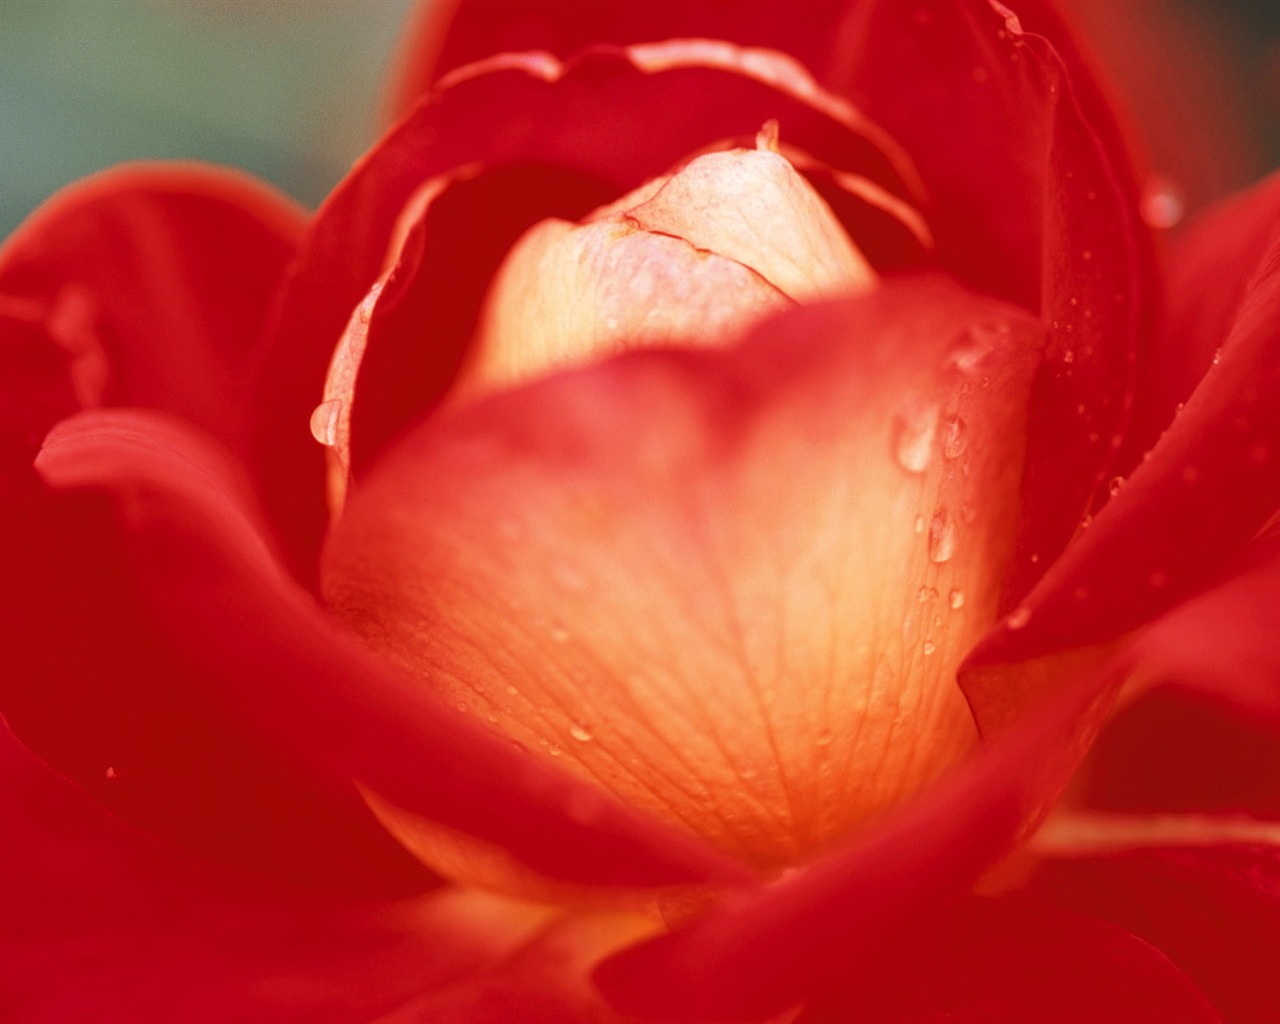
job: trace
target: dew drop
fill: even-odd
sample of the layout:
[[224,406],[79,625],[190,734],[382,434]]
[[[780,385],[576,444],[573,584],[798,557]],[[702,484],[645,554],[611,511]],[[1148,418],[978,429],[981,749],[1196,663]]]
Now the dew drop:
[[328,447],[335,447],[337,443],[337,431],[343,403],[338,399],[331,399],[321,402],[313,411],[310,420],[310,430],[313,437],[319,443]]
[[569,730],[570,736],[576,741],[583,743],[591,742],[594,737],[592,731],[582,722],[575,721],[571,723]]
[[932,655],[936,650],[936,645],[933,641],[927,640],[922,645],[922,653],[926,656]]
[[1109,481],[1108,488],[1109,494],[1113,497],[1117,495],[1123,487],[1126,479],[1122,476],[1115,476]]
[[934,587],[925,585],[920,587],[917,592],[917,602],[924,603],[938,596],[938,590]]
[[947,420],[945,425],[943,454],[946,459],[953,460],[963,454],[967,447],[969,430],[967,423],[958,415],[951,415]]
[[105,771],[105,777],[109,780],[115,780],[119,778],[119,771],[113,766],[108,766]]
[[1184,214],[1184,203],[1182,197],[1171,183],[1162,179],[1154,179],[1141,199],[1140,214],[1145,223],[1150,227],[1158,229],[1172,228],[1180,222]]
[[1011,613],[1008,617],[1006,623],[1007,628],[1012,631],[1016,631],[1025,627],[1031,619],[1031,609],[1025,606],[1020,606]]
[[936,563],[947,562],[954,554],[956,539],[956,531],[954,521],[949,513],[944,509],[938,509],[930,521],[928,550],[930,560]]
[[922,514],[916,516],[914,523],[914,532],[917,534],[923,534],[926,528],[926,519]]
[[462,713],[466,713],[469,709],[469,705],[464,701],[458,701],[455,706],[458,712]]
[[957,610],[963,607],[965,602],[965,596],[962,590],[958,589],[952,589],[949,594],[949,605],[952,609]]
[[547,748],[547,753],[552,757],[558,757],[563,753],[562,747],[558,744],[552,744]]
[[932,457],[932,451],[938,423],[938,407],[932,404],[916,402],[907,410],[898,413],[895,417],[894,426],[893,449],[895,459],[904,470],[913,473],[921,473],[926,469]]

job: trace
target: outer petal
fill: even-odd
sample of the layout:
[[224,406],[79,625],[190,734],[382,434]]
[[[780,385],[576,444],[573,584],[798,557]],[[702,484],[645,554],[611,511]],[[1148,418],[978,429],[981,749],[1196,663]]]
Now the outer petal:
[[1214,846],[1142,850],[1108,856],[1058,860],[1046,863],[1031,882],[1034,889],[1073,909],[1106,917],[1163,950],[1201,990],[1226,1021],[1259,1024],[1273,1020],[1280,996],[1274,965],[1280,953],[1280,866],[1275,845],[1234,845],[1226,842]]
[[[6,841],[0,846],[0,1004],[8,1021],[97,1024],[369,1024],[372,1019],[485,1023],[609,1020],[585,984],[584,960],[634,933],[631,922],[569,921],[557,925],[548,909],[508,903],[490,896],[446,890],[399,902],[338,905],[299,900],[296,893],[259,894],[127,829],[41,765],[0,729],[0,816]],[[415,1014],[423,1005],[440,1012]]]
[[1274,533],[1253,545],[1246,559],[1226,580],[1168,613],[1135,637],[1129,656],[1138,679],[1153,688],[1106,730],[1091,760],[1084,797],[1098,806],[1134,810],[1199,810],[1247,812],[1280,819],[1280,751],[1275,740],[1280,730],[1280,644],[1276,640],[1274,609],[1280,601],[1280,546]]
[[[274,561],[241,481],[223,453],[195,430],[151,413],[106,411],[80,415],[55,431],[37,465],[54,492],[8,513],[6,578],[23,586],[5,617],[6,649],[21,659],[4,678],[4,713],[17,734],[122,812],[221,850],[238,848],[300,873],[310,862],[378,887],[409,884],[403,865],[369,840],[367,815],[354,809],[350,780],[356,776],[415,810],[504,845],[544,871],[601,883],[699,881],[736,874],[717,858],[653,825],[536,765],[408,689],[394,672],[344,637]],[[227,829],[239,820],[248,834]]]
[[851,1020],[873,1020],[880,1024],[906,1024],[919,1021],[955,1020],[985,1024],[1077,1024],[1128,1024],[1146,1020],[1185,1024],[1215,1024],[1222,1020],[1194,985],[1161,951],[1111,923],[1013,894],[999,899],[971,899],[914,933],[908,955],[877,958],[877,974],[827,1003],[808,1007],[796,1024],[838,1024]]
[[[228,445],[237,455],[246,455],[249,419],[246,375],[277,281],[294,254],[303,229],[304,211],[276,192],[240,173],[201,165],[157,164],[128,166],[107,171],[65,189],[37,211],[0,248],[0,340],[8,360],[19,347],[30,350],[33,343],[13,337],[15,315],[44,336],[44,362],[60,361],[77,406],[126,405],[158,407],[191,420]],[[38,395],[47,391],[24,372],[20,385]]]
[[[905,195],[911,167],[889,139],[846,104],[825,96],[799,66],[767,51],[744,51],[722,44],[692,41],[631,51],[597,50],[565,66],[543,54],[510,55],[455,76],[383,139],[321,208],[285,292],[262,371],[262,456],[273,487],[270,504],[289,516],[290,555],[301,573],[309,573],[321,535],[321,455],[304,430],[322,391],[325,366],[348,318],[395,252],[395,224],[414,191],[434,177],[474,167],[496,167],[510,177],[469,190],[456,188],[428,211],[426,229],[446,232],[451,245],[418,247],[380,305],[385,318],[397,313],[413,330],[390,331],[402,344],[371,347],[361,375],[385,376],[372,426],[376,450],[430,407],[452,378],[472,330],[489,274],[526,227],[549,214],[575,220],[604,201],[622,195],[709,144],[728,139],[753,139],[765,121],[776,117],[790,141],[839,168],[856,168]],[[357,424],[352,430],[355,465],[363,444]],[[312,509],[299,509],[297,495],[316,495]],[[529,180],[517,176],[532,165],[538,173]]]
[[[1280,502],[1280,233],[1272,227],[1267,245],[1222,346],[1220,356],[1161,440],[1125,482],[1116,480],[1113,497],[1042,581],[1005,628],[988,636],[972,657],[973,665],[1020,661],[1052,650],[1110,640],[1146,621],[1210,581],[1272,515]],[[1269,191],[1258,195],[1263,211],[1273,202]],[[1219,315],[1209,317],[1209,324],[1222,322]]]

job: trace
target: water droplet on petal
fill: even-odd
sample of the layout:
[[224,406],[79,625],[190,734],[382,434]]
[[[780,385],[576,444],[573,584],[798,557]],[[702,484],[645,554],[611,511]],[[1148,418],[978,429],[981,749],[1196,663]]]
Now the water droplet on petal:
[[547,753],[552,757],[559,757],[562,753],[562,747],[558,744],[551,744],[548,748]]
[[1032,614],[1030,608],[1024,606],[1020,606],[1009,615],[1006,622],[1007,628],[1012,631],[1020,630],[1025,627],[1030,620]]
[[923,534],[927,525],[925,517],[922,514],[917,516],[914,522],[914,532],[917,534]]
[[952,460],[958,458],[967,449],[969,428],[965,420],[958,415],[951,415],[946,422],[943,451],[945,459]]
[[942,563],[948,561],[954,553],[956,540],[956,531],[954,521],[949,513],[944,509],[939,509],[932,517],[929,528],[929,559],[936,563]]
[[952,609],[957,610],[963,607],[965,600],[965,596],[962,590],[958,589],[952,589],[949,594],[949,604]]
[[1124,486],[1125,480],[1124,476],[1115,476],[1109,481],[1108,488],[1109,494],[1113,497],[1117,495]]
[[926,656],[932,655],[936,650],[936,646],[934,642],[929,640],[925,640],[922,646],[922,653]]
[[1184,214],[1184,203],[1182,197],[1171,183],[1162,179],[1154,179],[1141,199],[1140,214],[1147,226],[1158,229],[1167,229],[1179,224]]
[[899,465],[908,472],[921,473],[926,469],[931,459],[939,412],[936,405],[916,402],[908,409],[895,415],[893,446],[894,456]]
[[105,777],[109,780],[115,780],[119,778],[119,771],[113,766],[108,766],[105,771]]
[[919,603],[924,603],[938,596],[938,590],[934,587],[925,585],[920,587],[917,593],[917,599]]
[[337,432],[343,403],[338,399],[331,399],[321,402],[313,411],[310,420],[310,430],[313,437],[319,443],[328,447],[334,447],[337,443]]
[[570,736],[575,740],[582,743],[590,742],[594,738],[591,730],[584,723],[575,721],[571,723],[569,730]]

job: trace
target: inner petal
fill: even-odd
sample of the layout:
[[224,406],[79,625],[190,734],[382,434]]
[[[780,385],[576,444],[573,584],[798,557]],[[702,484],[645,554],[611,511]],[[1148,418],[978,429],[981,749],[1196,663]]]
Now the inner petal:
[[1027,384],[1039,336],[1009,313],[944,287],[916,281],[884,287],[855,301],[792,311],[736,350],[702,353],[638,353],[492,396],[426,421],[357,489],[325,552],[324,591],[333,609],[373,645],[523,746],[764,868],[788,865],[918,789],[966,754],[977,740],[972,718],[955,685],[955,666],[992,621],[1016,508]]

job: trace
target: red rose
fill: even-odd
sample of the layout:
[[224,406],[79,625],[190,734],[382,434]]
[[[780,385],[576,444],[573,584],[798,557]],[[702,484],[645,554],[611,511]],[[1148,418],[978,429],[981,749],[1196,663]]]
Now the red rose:
[[1059,19],[1041,4],[872,2],[796,7],[762,1],[735,5],[458,4],[437,52],[407,50],[400,119],[309,221],[280,196],[229,172],[178,166],[125,167],[70,188],[39,211],[0,250],[5,671],[0,708],[18,741],[4,747],[9,831],[0,1003],[14,1020],[406,1021],[1267,1020],[1280,1000],[1270,973],[1280,939],[1272,596],[1276,591],[1280,424],[1274,184],[1264,184],[1185,235],[1171,258],[1164,303],[1141,191],[1113,114]]

